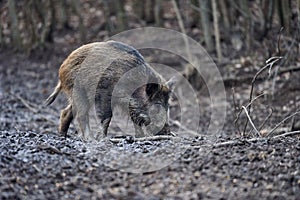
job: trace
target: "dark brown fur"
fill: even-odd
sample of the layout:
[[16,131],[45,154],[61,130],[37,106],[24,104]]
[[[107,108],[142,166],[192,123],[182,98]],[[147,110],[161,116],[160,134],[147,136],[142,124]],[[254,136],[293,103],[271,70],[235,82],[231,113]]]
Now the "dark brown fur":
[[[119,42],[109,41],[107,42],[100,42],[88,44],[81,47],[72,52],[63,63],[59,70],[59,81],[54,91],[46,101],[47,106],[52,103],[61,91],[65,93],[69,101],[69,105],[61,111],[59,133],[66,135],[73,118],[77,119],[79,126],[84,138],[90,132],[88,114],[90,107],[95,103],[98,117],[100,118],[103,129],[103,134],[107,136],[107,130],[112,117],[111,96],[116,84],[123,75],[132,69],[137,68],[146,84],[137,88],[129,98],[125,98],[125,106],[129,107],[129,114],[135,125],[138,137],[143,135],[142,126],[147,126],[151,121],[148,114],[149,107],[154,104],[160,104],[168,111],[168,104],[170,89],[164,79],[147,64],[142,56],[134,48]],[[168,124],[166,123],[164,131],[168,130]]]

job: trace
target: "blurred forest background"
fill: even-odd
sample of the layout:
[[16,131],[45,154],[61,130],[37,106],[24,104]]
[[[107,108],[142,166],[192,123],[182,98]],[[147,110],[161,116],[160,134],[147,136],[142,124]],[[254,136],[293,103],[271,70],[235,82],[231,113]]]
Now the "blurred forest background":
[[49,49],[54,44],[64,43],[65,45],[72,44],[81,44],[93,41],[103,41],[111,35],[128,29],[149,26],[165,27],[183,32],[198,41],[213,55],[219,60],[245,54],[254,53],[258,48],[263,50],[264,56],[271,56],[277,48],[278,38],[281,34],[280,45],[282,51],[296,51],[296,55],[290,53],[292,62],[299,57],[299,44],[300,38],[299,21],[300,0],[240,0],[236,1],[226,0],[108,0],[11,0],[5,1],[1,0],[0,4],[1,8],[0,33],[0,44],[2,50],[12,49],[30,54],[33,50]]

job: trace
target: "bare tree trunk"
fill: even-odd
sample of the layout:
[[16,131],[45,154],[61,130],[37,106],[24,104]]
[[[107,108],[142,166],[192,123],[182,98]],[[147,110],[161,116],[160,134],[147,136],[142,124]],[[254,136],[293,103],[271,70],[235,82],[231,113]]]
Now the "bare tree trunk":
[[262,7],[263,7],[264,22],[263,23],[263,36],[261,37],[265,37],[268,33],[270,29],[271,31],[273,18],[274,8],[274,0],[264,0],[263,3]]
[[191,17],[192,19],[191,26],[193,27],[197,26],[195,27],[201,27],[201,22],[200,11],[199,0],[190,0],[190,8],[192,8],[193,9]]
[[72,0],[71,3],[73,9],[76,14],[79,18],[79,25],[80,39],[81,41],[85,41],[86,40],[86,36],[85,29],[83,22],[83,19],[81,15],[80,4],[79,0]]
[[106,30],[110,33],[114,32],[115,28],[110,18],[111,12],[109,4],[109,0],[103,0],[104,9],[104,13],[106,24]]
[[0,47],[4,46],[3,45],[3,41],[2,30],[2,21],[0,18]]
[[[298,0],[297,3],[297,9],[298,19],[298,23],[300,23],[300,0]],[[298,28],[300,28],[299,26]]]
[[31,52],[29,51],[37,46],[40,47],[44,47],[46,42],[51,42],[53,41],[52,28],[53,13],[52,9],[53,3],[51,0],[39,1],[38,1],[33,0],[29,2],[28,11],[27,11],[30,16],[31,20],[27,22],[27,24],[30,28],[31,25],[31,32],[34,33],[30,42],[27,46],[27,52]]
[[222,14],[222,18],[224,23],[225,29],[226,27],[226,32],[228,32],[230,28],[230,22],[228,12],[228,8],[226,4],[226,1],[225,0],[222,0],[218,1],[219,3],[220,10]]
[[34,4],[34,0],[30,0],[26,2],[23,8],[25,14],[25,18],[24,18],[28,33],[27,43],[24,45],[27,52],[31,52],[30,51],[39,39],[38,38],[38,32],[36,26],[37,22],[34,10],[35,10]]
[[223,58],[221,49],[220,40],[219,24],[218,21],[218,14],[216,0],[211,0],[213,13],[214,30],[215,34],[215,38],[216,48],[218,60],[220,62]]
[[154,11],[155,22],[156,26],[162,26],[162,0],[155,0]]
[[52,41],[52,37],[51,35],[52,31],[51,30],[52,14],[53,14],[51,10],[51,4],[50,0],[47,0],[45,3],[41,2],[39,3],[42,3],[37,6],[37,10],[40,9],[42,9],[41,14],[42,18],[42,22],[43,26],[42,31],[40,38],[40,41],[41,45],[44,45],[46,41]]
[[191,83],[198,88],[200,88],[201,87],[203,83],[201,77],[199,78],[197,70],[195,69],[191,63],[193,63],[192,56],[192,52],[191,54],[189,42],[187,37],[186,32],[184,25],[183,20],[180,13],[179,9],[177,5],[176,0],[172,0],[172,3],[174,8],[181,32],[183,33],[183,38],[187,56],[188,58],[188,64],[186,65],[185,66],[183,74],[183,76],[187,77],[188,80],[193,82]]
[[214,46],[212,40],[211,28],[209,27],[212,27],[210,19],[210,13],[209,4],[209,0],[199,0],[199,4],[201,9],[200,15],[201,13],[201,20],[202,28],[204,31],[204,37],[206,45],[208,51],[212,51],[214,48]]
[[16,12],[15,3],[15,1],[14,0],[10,0],[8,1],[9,15],[11,22],[12,26],[11,24],[12,38],[13,44],[17,49],[21,48],[21,40],[20,33],[18,27],[18,20]]
[[228,2],[229,18],[232,26],[236,25],[238,20],[238,13],[236,7],[234,6],[236,3],[235,1],[229,0]]
[[[66,5],[66,1],[62,0],[59,0],[58,3],[56,10],[57,16],[56,14],[57,18],[57,22],[60,27],[61,25],[61,28],[67,28],[69,27],[68,20]],[[56,27],[58,27],[57,25]]]
[[243,0],[239,3],[241,3],[242,12],[244,13],[245,21],[244,28],[245,26],[246,43],[246,49],[249,50],[251,46],[251,37],[253,37],[252,31],[253,33],[252,28],[253,28],[251,24],[251,15],[249,7],[249,3],[248,0]]
[[287,33],[290,33],[290,19],[291,17],[290,12],[291,14],[290,9],[289,1],[285,1],[279,0],[277,2],[278,6],[278,10],[279,16],[281,23],[281,24],[284,28]]
[[116,6],[117,21],[118,25],[117,30],[119,32],[125,30],[127,27],[127,23],[125,11],[124,6],[124,1],[122,0],[115,0]]
[[298,10],[297,11],[298,17],[297,22],[298,26],[296,32],[296,41],[298,41],[297,51],[297,55],[299,55],[300,51],[300,0],[297,1],[297,6]]
[[145,15],[145,12],[144,1],[138,0],[133,0],[133,7],[134,13],[137,17],[139,20],[144,19]]
[[154,8],[154,2],[155,4],[154,0],[144,0],[143,3],[144,1],[145,11],[145,19],[147,23],[153,23],[155,19],[153,10]]
[[186,51],[188,58],[188,62],[191,63],[192,63],[192,58],[190,50],[188,41],[187,36],[184,25],[183,20],[181,16],[177,5],[176,0],[172,0],[172,3],[176,14],[180,29],[183,34],[183,38],[185,45]]

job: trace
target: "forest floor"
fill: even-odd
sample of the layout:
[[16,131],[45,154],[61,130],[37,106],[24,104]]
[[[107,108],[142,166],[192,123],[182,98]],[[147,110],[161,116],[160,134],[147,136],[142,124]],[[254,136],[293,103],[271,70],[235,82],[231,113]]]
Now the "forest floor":
[[[248,139],[257,137],[250,133],[243,138],[234,127],[235,111],[232,96],[232,86],[234,86],[235,105],[239,107],[247,103],[251,87],[251,79],[227,81],[226,87],[227,97],[227,109],[226,122],[222,131],[217,137],[215,142],[220,145],[213,145],[203,136],[194,137],[187,140],[132,141],[123,139],[120,143],[113,143],[107,139],[95,144],[85,143],[76,135],[74,125],[66,138],[58,135],[57,130],[60,109],[66,106],[66,99],[61,95],[54,104],[47,108],[43,107],[43,102],[52,91],[57,81],[57,72],[60,64],[74,46],[57,46],[53,50],[34,52],[29,56],[4,51],[0,52],[0,199],[163,199],[300,199],[300,147],[299,134],[287,137]],[[262,124],[272,108],[273,114],[260,132],[267,132],[285,117],[295,112],[299,107],[300,89],[300,72],[286,72],[278,75],[278,80],[272,97],[258,99],[253,105],[252,119],[255,124]],[[240,67],[238,59],[219,68],[223,76],[240,77],[252,77],[259,70],[251,65]],[[254,92],[255,96],[263,92],[270,94],[272,80],[258,80]],[[200,123],[205,127],[210,120],[209,111],[202,109]],[[281,126],[290,130],[292,122],[289,120]],[[147,173],[147,166],[151,166],[158,169]],[[122,154],[123,150],[129,152],[132,160],[128,159],[128,155]],[[246,117],[242,115],[240,121],[245,121]],[[244,127],[242,122],[239,126]]]

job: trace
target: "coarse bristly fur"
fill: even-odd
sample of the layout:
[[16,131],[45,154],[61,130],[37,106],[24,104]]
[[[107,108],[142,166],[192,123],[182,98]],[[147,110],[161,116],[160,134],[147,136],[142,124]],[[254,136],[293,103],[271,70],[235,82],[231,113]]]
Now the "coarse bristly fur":
[[[90,134],[89,119],[88,113],[92,105],[95,104],[97,115],[101,121],[103,133],[106,137],[107,132],[112,116],[112,94],[115,87],[119,80],[125,75],[129,77],[130,82],[126,84],[125,89],[142,81],[144,83],[134,90],[129,97],[124,98],[120,98],[120,104],[124,104],[124,110],[128,109],[128,113],[134,123],[136,130],[136,136],[140,137],[144,135],[143,131],[141,127],[149,125],[151,122],[149,115],[149,108],[155,104],[159,104],[167,111],[169,106],[168,101],[174,81],[170,81],[166,82],[157,72],[146,63],[143,57],[137,50],[130,46],[123,43],[110,40],[106,42],[97,42],[84,45],[73,51],[62,64],[59,70],[59,81],[53,93],[46,100],[46,105],[50,105],[62,90],[69,100],[69,105],[61,111],[60,120],[60,124],[58,130],[60,134],[66,135],[73,118],[77,120],[84,139]],[[165,132],[169,132],[169,126],[167,121],[164,127],[159,133]],[[137,73],[130,75],[130,73],[133,69],[137,69]]]

